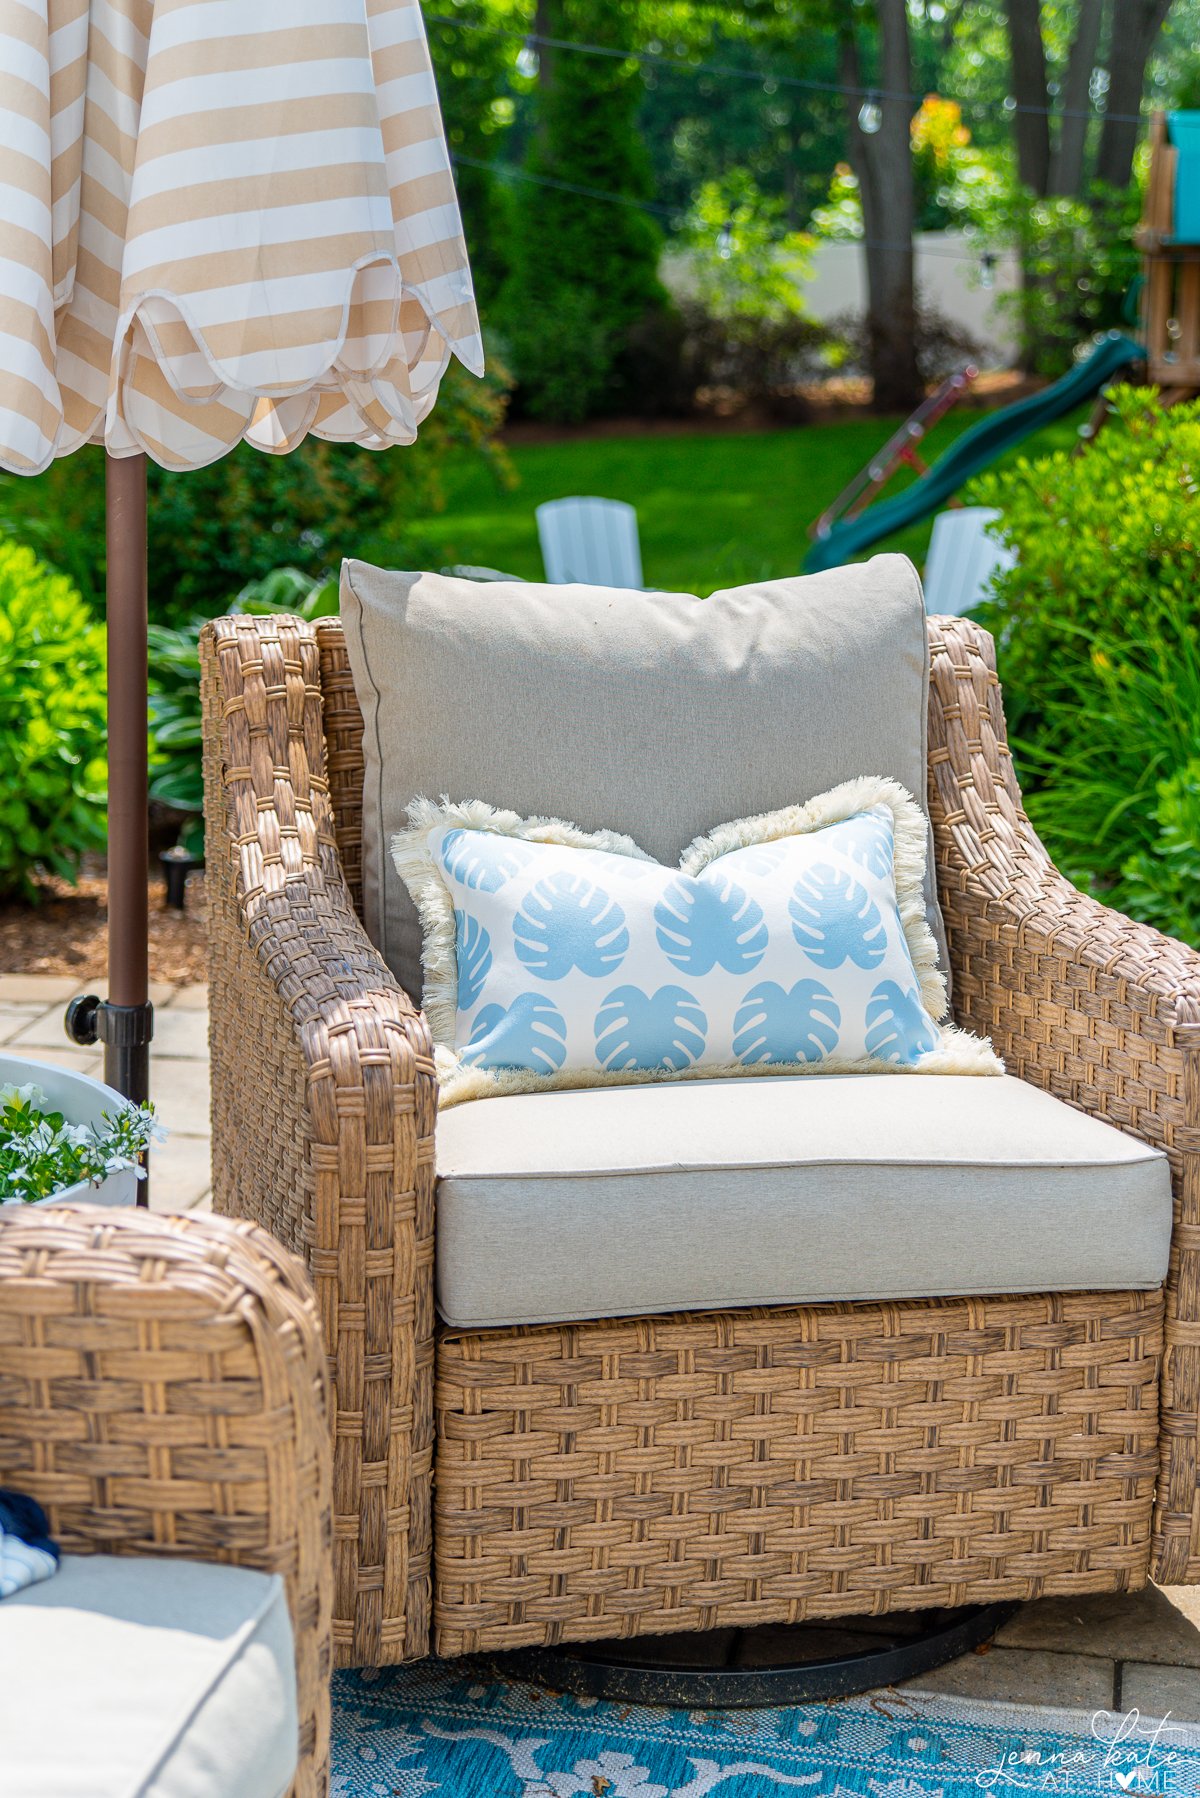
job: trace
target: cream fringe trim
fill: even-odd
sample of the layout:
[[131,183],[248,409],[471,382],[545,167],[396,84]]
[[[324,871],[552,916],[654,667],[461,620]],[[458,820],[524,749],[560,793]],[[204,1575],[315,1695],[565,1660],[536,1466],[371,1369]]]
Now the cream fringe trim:
[[[457,960],[453,901],[428,849],[431,832],[448,827],[485,830],[530,841],[601,850],[651,863],[653,859],[627,836],[609,831],[587,833],[559,819],[522,817],[478,801],[436,803],[422,796],[409,805],[410,828],[392,837],[392,859],[414,902],[423,931],[424,1009],[433,1034],[442,1108],[471,1099],[538,1091],[738,1076],[865,1073],[1001,1075],[1005,1067],[987,1040],[939,1022],[940,1045],[914,1064],[901,1066],[871,1057],[833,1057],[801,1064],[706,1066],[673,1071],[575,1069],[544,1075],[521,1069],[499,1072],[465,1065],[453,1046],[457,1015]],[[877,808],[891,813],[898,911],[925,1008],[936,1021],[947,1013],[945,979],[938,967],[936,944],[925,917],[923,888],[927,837],[926,821],[918,806],[898,782],[881,777],[862,777],[844,783],[809,802],[727,824],[693,841],[680,860],[680,871],[693,875],[731,851],[817,830]]]

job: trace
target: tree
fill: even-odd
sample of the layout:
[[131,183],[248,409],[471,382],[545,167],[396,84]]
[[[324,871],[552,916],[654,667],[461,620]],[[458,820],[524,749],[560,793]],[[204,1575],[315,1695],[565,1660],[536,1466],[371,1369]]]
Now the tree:
[[1024,186],[1040,196],[1047,193],[1050,163],[1049,97],[1045,50],[1042,33],[1040,0],[1005,0],[1014,99],[1016,103],[1014,130],[1018,177]]
[[1171,6],[1171,0],[1111,0],[1112,12],[1108,95],[1096,166],[1097,179],[1114,187],[1125,187],[1131,179],[1134,154],[1140,133],[1140,110],[1148,62]]
[[861,115],[864,90],[859,46],[851,18],[838,9],[842,79],[847,91],[851,162],[858,180],[862,206],[868,298],[866,326],[874,405],[881,410],[910,411],[924,395],[917,359],[914,249],[914,188],[911,145],[912,69],[906,0],[874,0],[879,42],[879,123],[877,131],[865,131]]
[[586,42],[617,52],[634,48],[638,25],[636,0],[539,0],[536,23],[539,61],[537,124],[514,195],[511,272],[500,300],[499,317],[524,407],[532,414],[568,422],[628,405],[636,398],[628,347],[634,332],[645,333],[668,315],[668,300],[657,274],[662,236],[645,203],[651,200],[651,168],[635,124],[642,95],[641,69],[637,59],[556,48],[554,41]]
[[[1117,190],[1127,187],[1132,177],[1133,159],[1141,129],[1140,112],[1148,65],[1173,0],[1078,0],[1062,81],[1051,87],[1046,14],[1040,0],[1004,0],[1013,99],[1016,103],[1014,130],[1018,180],[1033,196],[1085,197],[1093,179]],[[1093,176],[1088,167],[1089,126],[1092,115],[1092,82],[1105,38],[1108,87]],[[1051,123],[1056,111],[1060,114],[1056,143]]]
[[479,164],[491,161],[494,149],[507,127],[514,107],[511,92],[523,21],[520,0],[443,0],[428,16],[429,41],[448,147],[455,160],[455,180],[470,257],[475,290],[482,310],[489,309],[507,274],[508,194],[497,177]]
[[1051,155],[1048,173],[1048,191],[1061,195],[1073,195],[1083,192],[1091,96],[1091,82],[1096,63],[1104,17],[1104,0],[1080,0],[1078,18],[1069,53],[1065,78],[1062,85],[1062,114],[1057,145]]

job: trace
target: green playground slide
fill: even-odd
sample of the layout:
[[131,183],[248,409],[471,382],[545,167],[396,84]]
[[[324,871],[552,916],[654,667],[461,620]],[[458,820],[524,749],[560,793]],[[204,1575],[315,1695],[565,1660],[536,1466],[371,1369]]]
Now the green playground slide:
[[1127,336],[1112,330],[1064,376],[1045,389],[983,418],[959,437],[912,486],[886,500],[879,501],[855,517],[835,524],[827,536],[812,543],[803,564],[806,573],[843,565],[880,540],[935,513],[966,482],[1035,431],[1066,414],[1099,391],[1129,364],[1144,359],[1144,350]]

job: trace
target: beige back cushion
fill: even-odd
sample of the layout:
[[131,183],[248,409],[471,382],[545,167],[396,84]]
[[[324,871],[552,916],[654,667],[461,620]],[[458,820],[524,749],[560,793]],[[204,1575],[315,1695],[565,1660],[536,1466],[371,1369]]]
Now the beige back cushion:
[[[416,998],[421,990],[421,940],[417,917],[387,850],[413,796],[471,800],[625,833],[662,863],[673,864],[693,838],[724,822],[805,800],[854,775],[893,776],[925,807],[928,653],[921,583],[907,558],[882,554],[861,565],[715,592],[711,597],[590,587],[466,581],[435,575],[385,571],[351,560],[342,566],[342,616],[364,722],[364,923],[399,981]],[[943,927],[931,870],[927,877],[928,914],[946,967]]]

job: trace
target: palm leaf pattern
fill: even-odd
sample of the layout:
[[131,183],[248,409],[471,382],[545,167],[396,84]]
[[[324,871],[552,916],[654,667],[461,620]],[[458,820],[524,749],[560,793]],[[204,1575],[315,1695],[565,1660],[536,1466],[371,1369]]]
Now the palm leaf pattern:
[[473,1007],[481,995],[492,965],[492,953],[489,933],[479,920],[471,914],[456,908],[454,912],[458,982],[457,1008],[466,1011]]
[[787,1064],[818,1061],[831,1054],[838,1041],[841,1016],[839,1007],[828,989],[815,980],[801,979],[789,991],[774,981],[762,981],[746,994],[734,1017],[734,1054],[742,1064]]
[[894,833],[889,823],[873,813],[862,813],[835,828],[837,834],[831,833],[835,845],[877,878],[890,878],[894,877]]
[[906,990],[894,981],[884,980],[873,990],[867,1005],[865,1042],[868,1053],[883,1061],[905,1065],[913,1063],[938,1046],[938,1031],[925,1010],[916,987]]
[[789,907],[795,939],[812,962],[825,969],[835,969],[848,960],[864,970],[877,966],[886,953],[886,931],[878,908],[865,887],[845,871],[827,863],[817,863],[797,881]]
[[737,872],[744,872],[756,877],[768,876],[779,867],[787,853],[789,846],[789,839],[777,839],[732,851],[722,860],[735,863]]
[[560,872],[540,880],[527,895],[513,923],[516,953],[523,965],[536,977],[549,981],[562,979],[576,967],[585,974],[596,977],[611,973],[624,958],[630,943],[623,909],[604,889],[576,873]]
[[540,993],[526,992],[517,996],[508,1008],[495,1003],[480,1010],[462,1055],[463,1061],[482,1068],[519,1068],[542,1074],[554,1072],[562,1066],[566,1053],[566,1020],[549,998]]
[[679,986],[664,986],[651,995],[632,985],[625,985],[608,994],[595,1019],[597,1059],[609,1070],[646,1069],[680,1070],[694,1063],[704,1050],[708,1018],[694,996]]
[[698,877],[683,875],[672,881],[655,908],[657,942],[670,962],[679,970],[693,977],[707,975],[717,964],[732,974],[746,973],[755,967],[766,952],[769,934],[760,905],[726,875],[706,873]]
[[514,838],[489,831],[457,828],[448,831],[441,843],[440,853],[443,867],[450,876],[469,889],[494,893],[527,864],[532,853],[528,845]]

